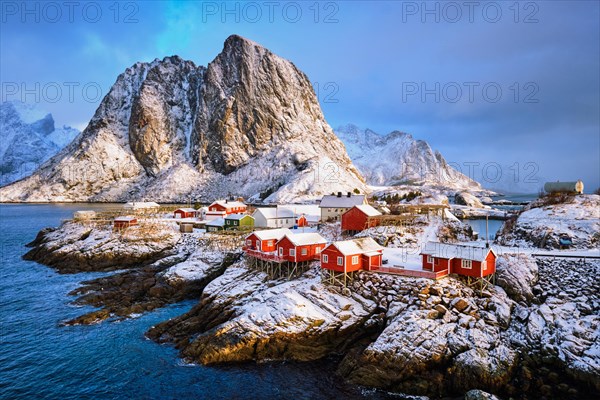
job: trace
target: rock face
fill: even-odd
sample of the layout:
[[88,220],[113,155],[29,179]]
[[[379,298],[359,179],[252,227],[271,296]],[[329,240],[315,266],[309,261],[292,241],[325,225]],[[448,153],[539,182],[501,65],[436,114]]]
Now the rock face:
[[66,126],[60,128],[55,127],[55,122],[51,114],[46,114],[31,106],[16,101],[0,103],[0,186],[8,184],[29,175],[37,168],[70,142],[80,131]]
[[284,201],[310,199],[335,191],[365,190],[364,181],[349,159],[342,145],[324,119],[314,91],[307,77],[290,62],[279,57],[257,44],[238,36],[231,36],[226,41],[222,52],[205,68],[175,56],[147,63],[138,63],[123,72],[103,100],[83,134],[30,178],[0,190],[2,201],[121,201],[146,197],[159,201],[180,201],[189,197],[209,200],[232,193]]
[[335,129],[337,135],[344,143],[353,162],[363,175],[368,183],[374,185],[399,185],[403,184],[416,185],[426,185],[457,190],[481,190],[480,184],[451,167],[439,152],[433,151],[427,142],[415,139],[408,133],[394,131],[386,135],[381,135],[369,129],[363,130],[354,125],[349,124]]
[[460,192],[462,193],[457,193],[454,198],[456,204],[461,205],[468,206],[474,208],[482,208],[484,207],[482,203],[478,198],[467,192]]
[[529,204],[523,211],[516,220],[507,220],[495,240],[500,244],[511,246],[523,246],[527,247],[534,246],[542,248],[560,248],[560,239],[563,234],[571,238],[573,248],[580,249],[591,249],[596,248],[600,242],[600,195],[576,195],[578,196],[552,197],[539,199]]

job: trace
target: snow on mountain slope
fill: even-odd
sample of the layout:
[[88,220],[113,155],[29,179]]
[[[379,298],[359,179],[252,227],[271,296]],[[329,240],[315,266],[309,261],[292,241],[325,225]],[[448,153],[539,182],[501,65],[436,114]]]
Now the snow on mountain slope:
[[427,142],[420,140],[416,140],[408,133],[395,131],[383,136],[369,129],[363,130],[354,125],[350,124],[336,129],[335,132],[345,145],[349,155],[355,165],[362,173],[369,185],[387,185],[391,186],[400,184],[437,186],[450,189],[461,190],[481,190],[480,184],[452,168],[438,151],[433,151]]
[[0,200],[5,201],[123,201],[145,198],[164,202],[188,200],[211,200],[229,193],[271,201],[294,202],[315,199],[326,193],[366,189],[363,178],[353,165],[343,146],[325,120],[309,79],[290,62],[279,57],[252,41],[233,35],[226,40],[223,50],[206,68],[175,56],[147,63],[137,63],[121,74],[101,103],[86,129],[78,138],[32,176],[0,190]]
[[51,114],[47,114],[35,106],[16,101],[11,101],[0,104],[0,185],[5,185],[30,175],[37,168],[70,142],[80,131],[67,126],[60,128],[55,128],[55,122]]

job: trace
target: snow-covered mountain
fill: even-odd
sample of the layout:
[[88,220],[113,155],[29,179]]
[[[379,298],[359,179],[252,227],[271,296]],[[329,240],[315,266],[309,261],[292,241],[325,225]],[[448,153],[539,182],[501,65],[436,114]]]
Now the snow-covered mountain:
[[52,115],[44,112],[35,106],[16,101],[8,101],[0,104],[0,185],[5,185],[32,174],[35,169],[57,153],[79,134],[79,130],[66,126],[56,128]]
[[404,184],[420,186],[424,185],[456,190],[481,190],[480,184],[451,167],[438,151],[433,151],[427,142],[414,139],[410,134],[398,131],[394,131],[385,135],[381,135],[369,129],[361,129],[354,125],[350,124],[337,128],[335,132],[345,145],[347,151],[354,164],[364,176],[368,184],[382,186],[392,186]]
[[343,146],[325,120],[309,79],[290,62],[279,57],[252,41],[233,35],[226,40],[222,51],[206,68],[174,56],[147,63],[137,63],[121,74],[96,111],[84,132],[74,141],[29,178],[0,189],[0,200],[5,201],[121,201],[146,198],[157,201],[208,200],[229,194],[266,198],[270,201],[298,201],[311,199],[335,191],[366,190],[364,180],[353,165]]

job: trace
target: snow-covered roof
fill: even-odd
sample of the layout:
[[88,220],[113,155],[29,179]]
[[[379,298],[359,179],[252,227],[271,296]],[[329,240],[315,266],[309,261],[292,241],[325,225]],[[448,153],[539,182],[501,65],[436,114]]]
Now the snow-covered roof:
[[323,196],[319,205],[320,208],[336,208],[334,207],[343,208],[348,208],[365,203],[365,195],[356,195],[352,194],[349,198],[347,194],[340,197],[336,195],[327,195]]
[[123,205],[123,208],[127,209],[131,209],[135,210],[139,209],[156,208],[160,207],[159,203],[153,202],[128,202]]
[[334,242],[328,246],[335,246],[342,254],[346,255],[365,254],[373,252],[377,252],[377,254],[384,249],[383,247],[370,237],[365,237],[363,238],[358,238],[349,240]]
[[378,216],[382,215],[380,212],[371,206],[367,204],[362,204],[354,206],[355,207],[361,211],[366,215],[371,217],[372,216]]
[[217,218],[215,219],[210,221],[205,224],[207,226],[213,226],[220,227],[224,226],[225,222],[226,221],[222,218]]
[[253,214],[259,213],[263,215],[267,219],[293,218],[294,218],[294,212],[292,209],[283,207],[260,207],[262,208],[257,208]]
[[227,220],[227,219],[232,220],[240,220],[245,217],[248,217],[254,219],[252,216],[245,214],[231,214],[224,218]]
[[278,240],[287,235],[292,235],[292,233],[289,229],[285,228],[281,228],[277,229],[263,230],[253,232],[252,235],[253,234],[261,240],[269,240],[274,239]]
[[248,207],[242,202],[237,201],[221,200],[215,200],[209,207],[214,205],[217,204],[222,206],[226,208],[241,207]]
[[327,240],[317,233],[300,233],[298,234],[289,234],[285,235],[293,244],[297,246],[315,244],[326,244]]
[[483,261],[487,256],[490,251],[495,252],[490,248],[454,244],[449,244],[434,242],[428,242],[420,254],[428,255],[439,258],[449,259],[453,258],[476,261]]
[[199,211],[193,208],[180,208],[174,211],[192,212],[197,212]]
[[130,222],[136,220],[136,217],[130,216],[117,216],[119,217],[115,217],[114,221],[121,222]]

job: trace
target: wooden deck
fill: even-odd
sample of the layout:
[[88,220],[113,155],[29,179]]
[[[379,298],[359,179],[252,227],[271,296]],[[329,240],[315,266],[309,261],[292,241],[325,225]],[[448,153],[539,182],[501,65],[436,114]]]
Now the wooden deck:
[[250,249],[246,247],[241,248],[246,254],[246,255],[265,261],[270,261],[280,263],[286,262],[287,261],[283,258],[274,253],[266,253],[256,250]]
[[442,278],[448,275],[448,271],[441,271],[437,272],[421,270],[414,270],[402,268],[401,266],[393,266],[389,267],[385,266],[381,266],[379,267],[372,267],[369,272],[384,273],[397,275],[409,277],[421,278],[425,278],[435,280]]

